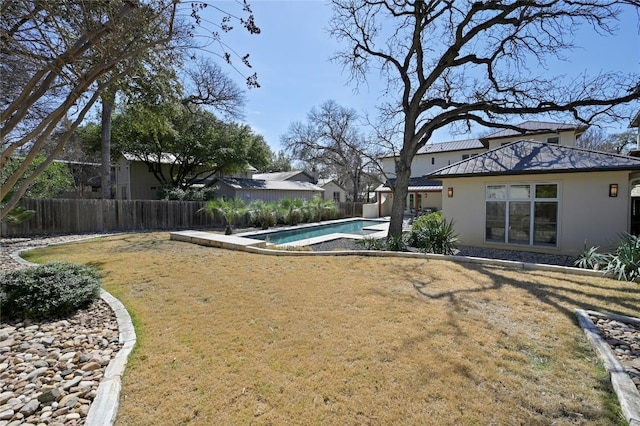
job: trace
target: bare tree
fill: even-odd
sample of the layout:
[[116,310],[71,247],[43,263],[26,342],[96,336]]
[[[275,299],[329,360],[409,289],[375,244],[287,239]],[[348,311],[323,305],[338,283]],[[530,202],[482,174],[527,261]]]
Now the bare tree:
[[332,36],[347,46],[333,58],[350,71],[352,80],[362,84],[374,69],[387,79],[384,104],[379,105],[381,142],[396,155],[396,176],[389,234],[396,236],[402,232],[402,219],[413,159],[417,151],[427,143],[436,130],[453,125],[470,128],[472,123],[494,128],[521,130],[509,124],[512,118],[538,114],[562,114],[584,124],[606,116],[619,118],[621,111],[615,107],[640,98],[640,82],[637,74],[603,73],[593,76],[552,74],[546,63],[551,59],[564,59],[563,55],[574,46],[573,36],[581,25],[590,25],[594,31],[604,35],[611,34],[622,8],[638,10],[640,2],[633,0],[607,1],[445,1],[333,0],[334,14],[329,30]]
[[631,131],[613,134],[608,134],[603,128],[593,126],[589,128],[585,133],[580,136],[576,143],[577,147],[593,150],[618,154],[628,154],[631,147],[635,142],[635,135]]
[[355,110],[346,108],[339,105],[332,99],[322,104],[319,109],[313,108],[308,114],[307,123],[295,122],[291,124],[288,133],[282,136],[282,142],[286,150],[295,157],[309,164],[322,166],[325,170],[325,174],[337,177],[342,181],[346,180],[351,187],[351,193],[353,201],[358,201],[361,194],[360,187],[364,172],[378,155],[377,146],[373,145],[359,130],[358,121],[359,117]]

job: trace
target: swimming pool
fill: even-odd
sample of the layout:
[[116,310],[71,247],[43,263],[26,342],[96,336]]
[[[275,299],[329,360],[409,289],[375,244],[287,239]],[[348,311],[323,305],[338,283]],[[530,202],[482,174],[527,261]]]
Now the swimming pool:
[[270,231],[251,234],[243,234],[242,237],[263,240],[276,245],[280,245],[322,236],[333,234],[367,235],[373,233],[380,232],[379,225],[388,223],[388,221],[356,219],[355,220],[343,221],[319,225],[304,226],[296,228],[276,231]]

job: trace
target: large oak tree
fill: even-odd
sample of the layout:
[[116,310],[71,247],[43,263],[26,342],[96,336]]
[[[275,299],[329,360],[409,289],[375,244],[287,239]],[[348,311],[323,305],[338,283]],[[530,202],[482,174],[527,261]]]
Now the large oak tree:
[[613,32],[623,7],[626,13],[638,10],[640,2],[633,0],[607,1],[565,1],[561,0],[491,1],[333,0],[334,16],[330,24],[330,34],[345,46],[334,58],[350,71],[354,81],[363,83],[372,72],[386,77],[385,102],[380,105],[379,132],[395,157],[396,176],[389,234],[394,236],[402,233],[402,220],[413,158],[418,150],[428,143],[436,130],[453,125],[470,128],[474,124],[490,127],[520,129],[509,124],[514,118],[538,114],[561,114],[581,123],[589,123],[603,116],[620,117],[620,112],[614,106],[623,105],[640,98],[640,80],[637,74],[630,75],[614,72],[601,72],[594,75],[580,74],[569,67],[547,69],[547,64],[568,54],[575,44],[574,35],[584,25],[605,36]]

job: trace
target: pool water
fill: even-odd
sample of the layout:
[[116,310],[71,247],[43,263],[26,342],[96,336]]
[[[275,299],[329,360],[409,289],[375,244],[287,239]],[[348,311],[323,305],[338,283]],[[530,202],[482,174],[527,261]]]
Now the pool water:
[[275,245],[279,245],[310,238],[336,233],[356,234],[361,235],[366,235],[380,231],[376,230],[368,230],[364,228],[385,223],[383,221],[369,220],[354,220],[352,221],[305,227],[263,233],[250,235],[243,235],[243,237],[254,239],[265,240]]

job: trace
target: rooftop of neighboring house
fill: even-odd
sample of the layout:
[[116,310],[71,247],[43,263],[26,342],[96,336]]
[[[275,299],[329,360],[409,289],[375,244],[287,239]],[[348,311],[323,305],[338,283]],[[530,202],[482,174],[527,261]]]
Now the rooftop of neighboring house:
[[329,179],[318,179],[317,185],[322,187],[323,186],[327,185],[328,183],[333,182],[333,184],[341,188],[342,189],[344,189],[344,187],[338,183],[335,179],[331,178],[327,178]]
[[[433,191],[442,191],[442,182],[439,180],[430,179],[426,177],[412,177],[409,181],[409,185],[408,189],[410,192],[415,191],[420,191],[424,192]],[[391,191],[391,187],[395,184],[396,179],[391,177],[388,181],[382,184],[375,189],[375,191],[380,192],[387,192]]]
[[324,191],[324,189],[309,182],[292,180],[276,180],[252,179],[224,178],[215,178],[213,182],[221,182],[235,189],[249,189],[272,190],[305,191]]
[[[575,124],[547,122],[539,121],[525,121],[512,127],[522,129],[522,133],[512,128],[506,129],[501,129],[484,137],[435,143],[428,143],[417,151],[417,155],[426,154],[430,154],[487,148],[489,140],[513,137],[520,135],[528,135],[550,133],[556,133],[566,131],[574,131],[577,135],[582,134],[586,130],[588,126]],[[396,155],[389,155],[382,158],[392,158]]]
[[254,179],[258,179],[274,181],[283,181],[290,180],[295,177],[302,174],[306,175],[310,180],[315,178],[308,172],[304,170],[299,171],[282,172],[264,173],[257,173],[253,175]]
[[521,135],[526,135],[548,133],[566,131],[574,131],[580,134],[587,130],[588,126],[576,124],[560,123],[536,121],[527,121],[513,126],[524,131],[520,131],[510,128],[502,129],[481,138],[481,140],[499,139]]
[[[160,156],[160,161],[158,161],[158,154],[150,154],[147,156],[147,160],[155,163],[168,164],[172,164],[176,162],[177,158],[174,154],[170,153],[161,153]],[[140,155],[131,153],[122,153],[122,156],[128,161],[135,161],[146,162],[145,158]]]
[[565,173],[622,170],[640,170],[640,159],[622,155],[612,154],[580,148],[570,147],[530,140],[518,140],[440,169],[426,176],[431,179],[437,178],[477,176],[490,176],[516,174]]

